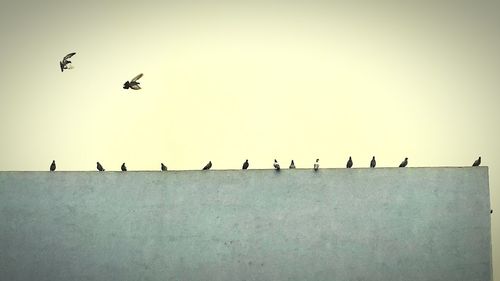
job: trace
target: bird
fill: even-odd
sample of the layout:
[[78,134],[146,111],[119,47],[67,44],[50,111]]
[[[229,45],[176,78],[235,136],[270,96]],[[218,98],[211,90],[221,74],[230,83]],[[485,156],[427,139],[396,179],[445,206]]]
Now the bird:
[[399,166],[400,167],[406,167],[408,163],[408,158],[405,158],[404,161],[403,160]]
[[105,171],[105,170],[102,165],[98,162],[96,164],[98,172],[99,171]]
[[208,170],[212,167],[212,163],[210,160],[203,168],[202,170]]
[[243,164],[242,169],[244,170],[248,169],[249,165],[248,158]]
[[294,162],[294,160],[291,160],[291,165],[290,163],[289,169],[295,169],[296,168]]
[[351,157],[350,156],[346,165],[346,168],[351,168],[353,166],[353,162]]
[[50,166],[50,171],[52,172],[56,170],[56,165],[55,160],[53,160]]
[[280,166],[276,159],[275,158],[274,163],[273,165],[276,171],[280,171]]
[[316,159],[316,162],[314,164],[314,171],[318,171],[319,167],[319,159]]
[[371,161],[370,164],[370,168],[375,168],[376,167],[376,163],[375,156],[373,156]]
[[167,166],[165,166],[162,162],[161,164],[161,171],[167,171]]
[[74,52],[72,53],[70,53],[65,56],[61,62],[60,60],[60,68],[62,73],[64,70],[65,69],[69,69],[68,64],[71,64],[71,61],[68,60],[77,53]]
[[125,82],[123,86],[123,89],[128,89],[130,88],[134,90],[138,90],[142,88],[138,85],[141,84],[136,80],[138,80],[143,76],[142,72],[141,74],[139,74],[130,80],[130,82],[128,81]]
[[473,164],[472,166],[480,166],[481,162],[481,157],[479,157]]
[[121,166],[121,171],[127,171],[127,169],[125,165],[125,164],[124,162]]

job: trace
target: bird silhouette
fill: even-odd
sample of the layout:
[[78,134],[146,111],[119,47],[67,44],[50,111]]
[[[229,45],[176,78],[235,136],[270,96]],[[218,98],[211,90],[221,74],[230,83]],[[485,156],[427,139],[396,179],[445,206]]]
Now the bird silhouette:
[[142,72],[141,74],[139,74],[130,80],[130,82],[128,81],[125,82],[123,86],[123,89],[128,89],[130,88],[134,90],[138,90],[142,88],[138,85],[141,84],[136,80],[138,80],[143,76]]
[[203,168],[202,170],[208,170],[212,167],[212,163],[210,160]]
[[400,167],[406,167],[408,163],[408,158],[405,158],[404,161],[403,160],[399,166]]
[[249,165],[248,158],[243,164],[242,169],[244,170],[248,169]]
[[318,171],[319,167],[319,159],[316,159],[316,162],[314,164],[314,171]]
[[105,170],[102,165],[98,162],[96,164],[98,172],[99,171],[105,171]]
[[294,160],[291,160],[291,165],[290,163],[289,169],[295,169],[296,168],[294,162]]
[[481,157],[479,157],[473,164],[472,166],[480,166],[481,162]]
[[162,162],[161,164],[161,171],[167,171],[167,166],[165,166]]
[[121,166],[121,171],[127,171],[127,168],[124,162]]
[[347,168],[351,168],[353,166],[353,162],[351,157],[350,156],[347,162],[346,167]]
[[370,164],[370,168],[375,168],[376,167],[376,163],[375,156],[373,156],[371,161]]
[[55,160],[53,160],[50,166],[50,171],[52,172],[56,170],[56,165]]
[[65,56],[61,62],[60,60],[60,68],[62,73],[65,69],[71,69],[68,66],[68,64],[71,64],[71,61],[68,60],[77,53],[73,52]]
[[280,166],[276,159],[275,158],[274,163],[273,165],[276,171],[280,171]]

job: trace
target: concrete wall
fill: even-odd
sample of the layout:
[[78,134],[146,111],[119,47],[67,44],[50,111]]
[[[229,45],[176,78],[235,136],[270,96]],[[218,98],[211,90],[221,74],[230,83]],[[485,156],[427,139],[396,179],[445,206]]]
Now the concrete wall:
[[486,167],[475,168],[427,168],[325,169],[315,173],[311,170],[283,170],[279,173],[269,170],[227,171],[121,172],[0,172],[0,280],[66,281],[71,280],[289,280],[384,280],[492,280],[488,172]]

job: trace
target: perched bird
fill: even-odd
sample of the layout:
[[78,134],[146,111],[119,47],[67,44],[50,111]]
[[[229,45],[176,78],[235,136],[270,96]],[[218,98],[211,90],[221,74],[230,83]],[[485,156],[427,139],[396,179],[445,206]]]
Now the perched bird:
[[481,162],[481,157],[479,157],[473,164],[472,166],[480,166]]
[[494,213],[493,212],[492,208],[491,210],[490,208],[490,214]]
[[406,167],[408,163],[408,158],[405,158],[404,161],[403,160],[399,166],[400,167]]
[[242,169],[244,170],[248,169],[249,165],[248,158],[243,164]]
[[274,162],[273,167],[274,165],[275,170],[280,171],[280,166],[275,158]]
[[351,157],[350,156],[346,165],[346,168],[351,168],[353,166],[353,162]]
[[105,170],[102,165],[98,162],[96,164],[98,172],[99,171],[105,171]]
[[162,162],[161,164],[161,171],[167,171],[167,166],[165,166]]
[[294,160],[291,160],[291,165],[290,163],[289,169],[295,169],[296,168],[294,162]]
[[71,64],[71,61],[68,60],[77,53],[74,52],[72,53],[71,53],[65,56],[61,62],[60,60],[60,68],[62,73],[64,70],[65,69],[69,69],[68,64]]
[[128,89],[130,88],[134,90],[138,90],[142,88],[138,85],[141,84],[136,80],[138,80],[143,76],[142,72],[141,74],[139,74],[133,78],[132,78],[130,82],[128,81],[125,82],[123,86],[123,89]]
[[124,162],[121,166],[121,171],[127,171],[127,169],[125,165],[125,164]]
[[52,172],[56,170],[56,165],[55,160],[53,160],[50,166],[50,171]]
[[202,170],[208,170],[212,167],[212,163],[210,160],[203,168]]
[[370,164],[370,168],[375,168],[376,167],[376,163],[375,156],[373,156],[371,161]]
[[314,164],[314,171],[318,171],[319,167],[319,159],[316,159],[316,162]]

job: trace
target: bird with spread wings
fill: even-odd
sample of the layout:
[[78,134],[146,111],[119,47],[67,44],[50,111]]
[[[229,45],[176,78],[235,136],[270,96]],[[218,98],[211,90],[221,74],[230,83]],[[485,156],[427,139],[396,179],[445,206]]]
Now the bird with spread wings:
[[69,59],[77,53],[74,52],[72,53],[70,53],[65,56],[61,62],[60,60],[60,68],[62,73],[65,69],[69,69],[71,68],[67,65],[72,63],[71,62]]
[[141,74],[139,74],[129,81],[126,81],[123,86],[124,89],[130,89],[128,88],[135,90],[139,90],[142,88],[138,85],[141,84],[137,81],[143,76],[142,72]]

